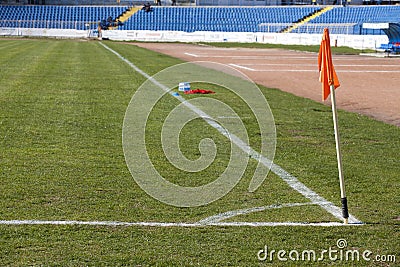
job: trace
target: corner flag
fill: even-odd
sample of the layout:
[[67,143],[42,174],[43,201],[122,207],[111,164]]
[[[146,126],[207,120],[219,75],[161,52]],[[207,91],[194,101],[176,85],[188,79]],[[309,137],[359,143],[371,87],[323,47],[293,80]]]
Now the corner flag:
[[343,219],[345,224],[347,224],[349,215],[348,211],[347,200],[345,189],[344,178],[342,169],[342,165],[340,145],[340,140],[338,126],[337,112],[336,108],[335,89],[340,86],[340,84],[333,66],[330,45],[329,30],[325,27],[320,47],[318,58],[318,63],[320,74],[319,80],[322,84],[323,94],[323,100],[326,100],[330,93],[331,97],[332,110],[334,127],[336,147],[338,167],[340,187],[341,194],[342,212]]
[[324,101],[330,95],[330,86],[333,85],[335,89],[340,86],[340,84],[333,65],[331,52],[329,32],[328,28],[325,28],[324,31],[320,47],[318,58],[318,64],[320,75],[319,80],[322,84],[322,97]]

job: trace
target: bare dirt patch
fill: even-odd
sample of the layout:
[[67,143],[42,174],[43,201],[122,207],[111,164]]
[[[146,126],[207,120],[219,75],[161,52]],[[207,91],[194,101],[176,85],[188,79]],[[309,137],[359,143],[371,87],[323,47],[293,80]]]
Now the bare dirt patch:
[[[201,45],[166,43],[135,43],[135,45],[188,61],[209,61],[227,64],[243,72],[255,82],[270,88],[275,88],[317,101],[321,103],[321,85],[318,80],[317,53],[312,53],[274,49],[230,48],[219,48]],[[341,85],[336,92],[338,108],[349,111],[363,114],[390,124],[400,126],[400,58],[379,58],[354,55],[334,55],[333,60]],[[329,105],[329,99],[324,103]]]

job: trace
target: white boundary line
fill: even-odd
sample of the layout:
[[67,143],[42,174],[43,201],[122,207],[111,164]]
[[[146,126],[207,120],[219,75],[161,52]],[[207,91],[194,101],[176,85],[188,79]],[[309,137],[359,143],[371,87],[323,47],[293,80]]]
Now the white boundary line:
[[193,223],[165,222],[129,222],[107,221],[82,221],[60,220],[0,220],[0,225],[12,225],[16,226],[29,225],[45,225],[68,226],[73,226],[77,225],[84,226],[95,226],[118,227],[123,226],[127,227],[131,226],[158,227],[197,227],[220,226],[248,226],[252,227],[269,226],[339,226],[357,226],[364,225],[359,223],[353,224],[344,224],[337,222],[322,222],[318,223],[296,222],[219,222],[207,224]]
[[[232,133],[228,134],[225,128],[224,128],[213,120],[210,116],[195,106],[189,103],[188,103],[182,96],[174,97],[183,103],[186,106],[205,120],[207,123],[229,139],[233,143],[241,149],[251,157],[256,159],[266,167],[271,167],[271,171],[277,175],[287,183],[288,185],[308,199],[313,203],[315,203],[324,209],[338,219],[342,221],[341,209],[317,194],[302,183],[297,178],[293,176],[278,165],[274,163],[253,149],[238,137]],[[139,68],[131,62],[106,45],[100,42],[102,46],[114,54],[130,66],[139,73],[159,87],[169,93],[169,88],[160,83]],[[356,218],[350,214],[348,219],[349,223],[362,223]]]

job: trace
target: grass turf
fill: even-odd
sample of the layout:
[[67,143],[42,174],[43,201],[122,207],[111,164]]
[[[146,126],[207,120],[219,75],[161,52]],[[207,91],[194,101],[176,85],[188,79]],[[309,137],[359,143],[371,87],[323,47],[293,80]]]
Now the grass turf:
[[[125,110],[133,94],[145,79],[96,42],[86,42],[71,40],[0,40],[0,140],[1,180],[0,219],[72,220],[194,222],[217,213],[244,208],[283,203],[307,202],[300,194],[292,190],[278,177],[271,172],[256,193],[245,192],[256,162],[251,161],[241,182],[225,197],[207,206],[195,208],[182,208],[170,207],[155,200],[142,191],[133,180],[125,164],[121,141],[122,124]],[[0,265],[59,265],[66,266],[99,265],[116,266],[120,265],[163,266],[192,265],[208,266],[301,265],[331,265],[335,263],[327,258],[322,262],[297,261],[281,262],[275,257],[274,261],[259,262],[256,253],[266,245],[271,249],[321,250],[336,246],[336,239],[345,238],[351,248],[373,251],[373,255],[399,255],[399,163],[400,135],[399,128],[357,114],[339,111],[339,121],[342,140],[343,160],[350,212],[367,225],[357,227],[211,227],[189,228],[58,226],[0,226]],[[277,145],[275,161],[314,191],[339,206],[340,202],[330,108],[307,99],[296,97],[278,90],[261,87],[274,115],[277,129]],[[300,221],[315,222],[336,220],[317,206],[291,207],[240,216],[232,221]],[[181,61],[127,44],[107,42],[110,47],[151,75]],[[148,126],[150,153],[158,168],[179,181],[179,173],[163,159],[157,136],[167,110],[176,104],[168,96],[151,115],[155,118]],[[184,128],[182,144],[188,157],[198,154],[195,144],[207,134],[223,145],[227,142],[198,119]],[[210,97],[218,98],[234,107],[241,105],[220,88],[211,88],[218,92]],[[362,261],[336,261],[336,264],[370,266],[391,264]],[[245,122],[248,129],[257,129],[252,119]],[[220,166],[206,170],[205,177],[219,170]],[[223,168],[228,153],[219,153]],[[258,140],[255,134],[250,141],[256,144]],[[246,109],[238,113],[247,117]]]

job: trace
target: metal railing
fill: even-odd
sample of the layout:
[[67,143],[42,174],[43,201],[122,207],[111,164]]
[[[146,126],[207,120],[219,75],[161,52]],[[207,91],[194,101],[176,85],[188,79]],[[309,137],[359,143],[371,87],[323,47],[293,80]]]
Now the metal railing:
[[[220,25],[216,23],[213,28],[217,31],[232,31],[236,30],[253,32],[252,31],[268,33],[277,33],[282,32],[287,29],[291,29],[287,32],[294,33],[321,34],[324,28],[329,28],[331,34],[360,35],[379,35],[386,34],[381,30],[370,30],[362,29],[362,25],[353,23],[351,24],[325,24],[307,23],[291,28],[289,28],[296,24],[282,23],[263,23],[256,25],[243,24],[237,23],[233,25],[229,24],[232,27],[228,28],[226,24]],[[80,21],[66,21],[44,20],[0,20],[0,28],[5,29],[12,29],[10,28],[19,29],[25,28],[32,29],[62,29],[85,30],[97,30],[100,21],[92,21],[88,22]],[[173,24],[169,30],[182,30],[181,28],[186,25],[181,25],[182,27],[177,23]],[[210,31],[208,27],[203,29],[197,25],[192,25],[195,30],[200,31],[205,30]],[[158,28],[154,30],[166,30],[163,28]]]
[[262,23],[258,25],[258,32],[274,33],[281,32],[286,29],[290,29],[288,32],[293,33],[317,34],[321,34],[324,28],[329,28],[330,34],[345,34],[347,35],[360,34],[359,25],[354,23],[350,24],[324,24],[306,23],[298,26],[291,29],[289,28],[296,25],[295,24],[279,23]]

